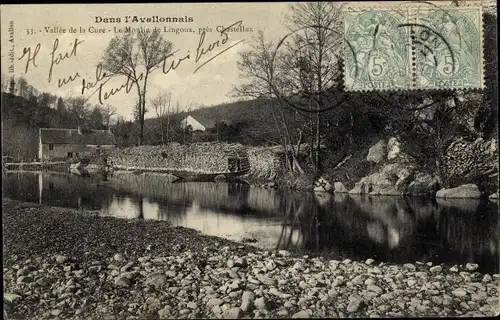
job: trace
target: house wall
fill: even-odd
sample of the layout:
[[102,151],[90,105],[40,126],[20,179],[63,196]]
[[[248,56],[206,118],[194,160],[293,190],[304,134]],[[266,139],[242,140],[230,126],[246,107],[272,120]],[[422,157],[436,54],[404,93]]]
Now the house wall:
[[206,128],[200,123],[197,120],[190,116],[189,116],[182,120],[181,123],[181,128],[185,128],[189,125],[190,125],[193,131],[206,131]]
[[[53,150],[49,150],[49,144],[41,144],[41,155],[39,152],[39,156],[41,160],[50,160],[56,158],[68,158],[68,152],[72,152],[75,158],[77,152],[80,157],[85,156],[90,156],[97,153],[97,145],[81,145],[59,144],[54,144]],[[110,150],[114,148],[114,145],[103,145],[99,147],[103,150]]]

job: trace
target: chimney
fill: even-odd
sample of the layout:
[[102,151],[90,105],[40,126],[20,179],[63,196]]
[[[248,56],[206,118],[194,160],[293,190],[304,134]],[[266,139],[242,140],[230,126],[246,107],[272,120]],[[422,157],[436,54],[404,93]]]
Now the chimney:
[[78,126],[78,134],[82,134],[81,126]]
[[108,132],[111,133],[112,133],[111,128],[112,127],[108,126]]

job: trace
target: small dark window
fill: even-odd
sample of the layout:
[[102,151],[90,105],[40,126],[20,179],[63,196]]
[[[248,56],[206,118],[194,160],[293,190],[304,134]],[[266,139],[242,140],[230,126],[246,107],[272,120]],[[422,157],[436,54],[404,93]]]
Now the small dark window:
[[49,144],[49,150],[53,150],[54,148],[54,144]]
[[69,158],[72,158],[73,157],[73,153],[72,152],[68,152],[68,154],[67,154]]
[[54,188],[54,184],[51,180],[49,183],[49,190],[53,190]]

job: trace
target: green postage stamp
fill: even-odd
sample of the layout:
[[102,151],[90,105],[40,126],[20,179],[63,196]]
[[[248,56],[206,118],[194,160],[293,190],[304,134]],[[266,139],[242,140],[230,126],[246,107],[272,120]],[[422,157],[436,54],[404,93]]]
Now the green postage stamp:
[[471,89],[484,87],[482,12],[481,7],[440,7],[433,5],[387,8],[348,10],[344,11],[344,32],[345,44],[344,51],[345,67],[344,78],[346,90],[353,91],[376,90],[438,89]]

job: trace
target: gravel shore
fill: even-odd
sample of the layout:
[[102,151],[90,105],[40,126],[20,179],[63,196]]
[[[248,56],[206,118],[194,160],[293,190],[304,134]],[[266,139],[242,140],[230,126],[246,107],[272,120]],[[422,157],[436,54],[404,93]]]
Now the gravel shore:
[[500,274],[483,274],[476,271],[478,265],[468,264],[463,266],[435,265],[417,262],[398,265],[376,261],[326,260],[319,257],[308,257],[285,251],[265,252],[254,247],[200,234],[196,231],[172,226],[168,222],[118,219],[110,217],[100,217],[70,209],[49,207],[3,199],[4,260],[4,318],[41,319],[96,319],[242,318],[376,317],[435,316],[497,316],[500,310],[498,289],[500,282]]

